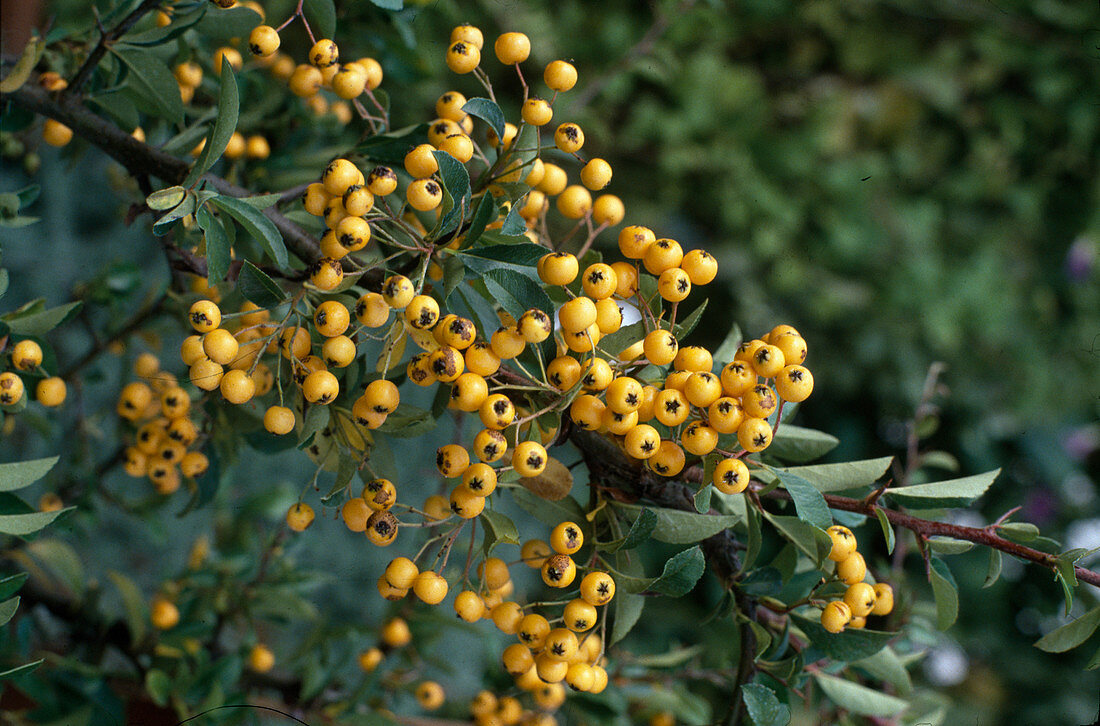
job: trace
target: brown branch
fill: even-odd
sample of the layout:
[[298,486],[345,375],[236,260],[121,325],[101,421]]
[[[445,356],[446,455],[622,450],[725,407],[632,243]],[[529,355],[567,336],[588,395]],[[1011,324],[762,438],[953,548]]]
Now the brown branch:
[[[157,148],[139,141],[113,124],[90,111],[71,96],[56,98],[32,82],[14,92],[0,95],[0,103],[9,102],[27,110],[57,120],[72,129],[74,133],[100,149],[124,166],[133,176],[146,175],[158,178],[170,184],[177,184],[183,181],[190,169],[190,164]],[[318,242],[303,229],[270,206],[264,213],[272,221],[280,232],[288,248],[294,255],[308,264],[322,257]],[[208,174],[202,178],[211,187],[220,193],[235,197],[247,197],[252,193],[221,178]]]
[[99,41],[77,72],[66,90],[66,94],[76,98],[85,84],[108,50],[110,44],[116,41],[132,28],[137,22],[149,12],[160,5],[163,0],[145,0],[127,16],[112,30],[101,34]]

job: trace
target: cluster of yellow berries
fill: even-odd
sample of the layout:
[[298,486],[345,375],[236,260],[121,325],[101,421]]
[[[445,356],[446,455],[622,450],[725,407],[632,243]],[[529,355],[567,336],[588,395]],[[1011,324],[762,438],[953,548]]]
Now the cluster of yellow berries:
[[865,626],[868,615],[887,615],[894,609],[894,589],[887,583],[871,584],[864,582],[867,572],[865,560],[857,550],[857,540],[849,528],[836,524],[827,530],[833,545],[827,558],[836,563],[835,577],[847,586],[843,598],[828,602],[822,611],[821,624],[829,632],[838,633],[849,627],[859,629]]
[[40,345],[30,338],[17,341],[12,347],[10,353],[11,370],[0,373],[0,406],[15,406],[23,400],[26,390],[24,376],[40,377],[35,386],[35,400],[45,407],[56,407],[63,404],[67,396],[67,386],[64,380],[57,376],[45,375],[42,368],[44,354]]
[[134,426],[134,442],[123,451],[123,470],[132,477],[149,479],[161,494],[170,494],[179,489],[183,477],[194,478],[203,475],[209,467],[208,457],[200,451],[202,436],[199,426],[192,417],[193,411],[191,397],[170,372],[160,370],[160,360],[151,353],[143,353],[135,360],[133,371],[140,380],[129,382],[121,389],[116,406],[117,415]]

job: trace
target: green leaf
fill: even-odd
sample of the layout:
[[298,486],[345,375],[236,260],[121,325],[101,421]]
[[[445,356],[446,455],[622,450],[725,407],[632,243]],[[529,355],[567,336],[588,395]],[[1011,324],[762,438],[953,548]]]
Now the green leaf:
[[529,276],[533,275],[537,276],[536,266],[540,258],[547,253],[547,248],[527,242],[522,243],[490,245],[465,249],[460,253],[467,261],[468,266],[479,271],[502,267],[515,270]]
[[611,552],[634,549],[649,540],[658,522],[658,517],[649,509],[643,508],[625,536],[601,547],[602,550]]
[[799,518],[821,529],[827,529],[833,522],[828,506],[822,494],[808,481],[800,476],[783,470],[773,469],[772,471],[777,475],[782,485],[790,494]]
[[187,190],[183,187],[177,185],[156,191],[150,194],[146,197],[146,204],[151,210],[158,211],[164,211],[172,209],[179,205],[187,194]]
[[230,259],[230,244],[224,228],[206,206],[201,206],[196,213],[196,221],[204,233],[205,244],[206,248],[207,274],[208,285],[215,285],[224,279],[228,271]]
[[1070,650],[1084,643],[1097,629],[1100,624],[1100,605],[1087,612],[1080,617],[1048,633],[1033,644],[1035,647],[1046,652],[1058,653]]
[[912,689],[912,683],[911,678],[900,658],[888,645],[875,654],[852,664],[865,671],[874,678],[888,682],[895,686],[902,695],[907,695]]
[[139,96],[148,102],[160,116],[173,124],[183,123],[184,111],[178,85],[168,66],[158,54],[141,47],[129,46],[120,43],[108,46],[111,53],[115,55],[128,70],[128,86]]
[[584,511],[571,495],[557,501],[550,501],[542,498],[526,489],[514,488],[510,491],[515,502],[524,510],[541,522],[550,526],[555,526],[563,521],[571,521],[580,523],[585,521]]
[[258,241],[266,252],[276,263],[280,268],[287,267],[288,259],[286,248],[282,238],[273,221],[253,206],[236,198],[218,195],[209,200],[220,209],[232,217],[254,238]]
[[201,20],[210,6],[206,3],[200,3],[193,12],[185,14],[177,12],[173,14],[171,23],[163,27],[155,27],[148,30],[127,33],[119,40],[131,46],[151,46],[160,45],[179,36]]
[[153,225],[153,233],[160,236],[164,235],[174,226],[179,223],[181,219],[194,212],[196,208],[196,196],[192,193],[188,193],[184,197],[180,204],[168,212],[158,218]]
[[238,289],[245,298],[261,308],[267,309],[277,306],[286,299],[286,294],[275,281],[249,261],[244,260],[238,279]]
[[470,201],[471,195],[469,175],[465,166],[445,151],[433,150],[433,154],[438,164],[440,175],[445,190],[451,197],[451,203],[450,208],[445,208],[438,225],[434,238],[438,239],[458,227],[464,217],[470,210]]
[[9,669],[0,673],[0,682],[26,674],[31,672],[38,668],[45,660],[40,658],[39,660]]
[[28,312],[22,313],[18,310],[0,317],[8,326],[10,333],[22,336],[42,336],[73,317],[81,307],[82,303],[78,301],[45,310],[30,308]]
[[49,525],[62,514],[73,511],[76,507],[69,507],[64,509],[51,512],[36,512],[12,515],[0,515],[0,533],[21,536],[25,536],[38,531]]
[[520,541],[515,523],[508,516],[492,510],[484,510],[480,516],[486,530],[486,553],[490,552],[496,545],[501,543],[519,545]]
[[994,584],[1000,577],[1002,566],[1002,556],[1000,551],[991,547],[989,550],[989,563],[986,577],[982,587],[987,588]]
[[[688,544],[705,539],[738,523],[741,519],[735,515],[716,515],[700,514],[695,512],[665,508],[651,508],[649,511],[656,515],[657,523],[652,533],[653,539],[672,544]],[[626,512],[639,512],[638,517],[644,508],[640,506],[617,503],[613,507]]]
[[704,300],[695,310],[675,326],[674,334],[678,340],[684,339],[697,325],[710,300]]
[[645,333],[644,323],[639,322],[621,328],[617,331],[600,339],[598,347],[611,356],[616,356],[636,341],[644,337]]
[[496,204],[492,194],[485,192],[481,196],[480,200],[476,206],[462,246],[466,248],[473,246],[483,234],[488,223],[494,219],[497,212]]
[[[869,486],[879,479],[888,469],[894,457],[888,456],[872,459],[831,464],[812,465],[779,469],[774,470],[796,475],[804,479],[820,492],[827,493]],[[787,427],[787,423],[780,427],[780,431]]]
[[[623,591],[616,593],[611,633],[608,647],[622,640],[636,624],[640,618],[646,598],[640,595]],[[630,576],[636,577],[644,574],[639,558],[631,556],[628,552],[620,551],[616,556],[616,569]]]
[[917,509],[929,509],[959,507],[967,506],[984,493],[992,484],[1001,471],[998,469],[981,474],[939,482],[887,489],[885,495],[898,504]]
[[112,570],[106,573],[119,592],[125,612],[126,622],[131,635],[131,643],[135,644],[143,640],[148,614],[145,599],[136,583],[124,574]]
[[499,139],[504,138],[505,122],[505,116],[499,105],[487,98],[476,97],[468,100],[462,109],[466,113],[484,120],[494,131]]
[[0,579],[0,600],[8,598],[20,589],[28,577],[28,573],[20,573],[8,576]]
[[435,428],[437,420],[430,410],[423,409],[407,404],[401,403],[386,419],[382,426],[378,430],[391,436],[401,438],[407,438],[419,436]]
[[1026,522],[1010,522],[1000,526],[997,532],[1006,538],[1019,543],[1030,542],[1040,535],[1040,530],[1036,525]]
[[884,536],[888,554],[892,554],[896,543],[895,534],[894,530],[886,515],[884,510],[880,507],[876,507],[875,512]]
[[974,547],[974,543],[967,541],[944,536],[933,536],[928,539],[928,543],[934,553],[944,555],[948,555],[960,554],[968,551]]
[[396,11],[402,9],[404,0],[370,0],[376,6],[384,9]]
[[239,6],[231,9],[213,9],[204,16],[196,29],[198,35],[208,40],[218,39],[227,40],[234,38],[247,38],[250,33],[261,21],[259,15],[254,11],[246,7]]
[[710,508],[711,497],[713,490],[712,484],[704,477],[705,484],[693,495],[693,501],[696,511],[702,514],[709,512]]
[[8,622],[13,617],[18,607],[20,601],[20,597],[14,597],[0,602],[0,626],[2,626]]
[[428,124],[422,123],[417,125],[406,127],[382,134],[374,134],[368,137],[355,148],[354,152],[362,155],[368,159],[381,163],[401,167],[405,156],[411,146],[426,142],[426,132]]
[[821,672],[813,672],[814,677],[827,697],[839,706],[856,714],[886,718],[897,715],[907,707],[907,701],[841,678],[827,675]]
[[11,93],[22,87],[29,79],[46,45],[46,41],[35,34],[27,43],[20,56],[6,76],[0,82],[0,93]]
[[168,675],[162,670],[154,668],[146,672],[145,679],[145,688],[151,699],[155,703],[160,706],[164,706],[168,703],[172,690],[172,684]]
[[300,445],[309,441],[326,428],[330,419],[330,410],[328,406],[320,405],[312,405],[305,414],[303,422],[303,426],[300,436]]
[[701,548],[697,545],[689,549],[679,553],[671,558],[666,562],[661,575],[650,585],[649,589],[673,597],[681,597],[692,590],[705,571],[705,560]]
[[333,0],[304,0],[302,7],[311,28],[317,38],[333,38],[336,32],[336,10]]
[[950,570],[944,562],[936,557],[931,557],[930,577],[937,609],[937,629],[946,630],[956,621],[958,613],[958,597],[957,586]]
[[517,319],[530,308],[539,308],[553,318],[554,314],[554,305],[542,287],[527,276],[508,269],[490,269],[483,273],[481,278],[489,292],[503,308]]
[[41,538],[29,544],[26,549],[27,553],[36,559],[45,571],[59,583],[63,585],[79,600],[87,585],[87,579],[80,557],[72,546],[59,539],[53,538]]
[[836,634],[827,632],[819,621],[820,616],[815,609],[815,617],[811,618],[799,612],[791,614],[798,627],[810,640],[813,645],[834,660],[848,662],[860,661],[873,655],[882,649],[896,635],[893,633],[863,629],[848,629]]
[[46,475],[59,460],[58,456],[5,464],[0,464],[0,491],[14,491],[27,486]]
[[771,689],[761,684],[748,683],[741,686],[741,694],[746,708],[755,726],[789,726],[791,719],[791,715],[789,707],[781,703]]
[[767,450],[769,454],[781,460],[800,463],[814,460],[829,452],[839,444],[839,440],[834,436],[818,431],[784,423],[776,432],[772,443]]
[[820,567],[832,549],[832,541],[826,531],[797,517],[779,515],[775,515],[765,512],[765,516],[772,525],[776,527],[777,531],[807,555]]
[[194,163],[183,183],[184,187],[191,187],[222,155],[237,126],[239,114],[239,94],[236,80],[228,59],[223,56],[220,77],[221,84],[217,114],[214,125],[199,156]]

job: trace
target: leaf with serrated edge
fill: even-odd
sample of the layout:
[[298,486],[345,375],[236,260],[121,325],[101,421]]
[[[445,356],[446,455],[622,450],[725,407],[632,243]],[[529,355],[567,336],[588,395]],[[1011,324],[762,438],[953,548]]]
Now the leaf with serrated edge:
[[789,726],[791,715],[789,707],[781,703],[771,689],[761,684],[747,683],[741,686],[741,693],[746,708],[755,726]]
[[[705,539],[738,523],[741,519],[735,515],[718,515],[700,514],[696,512],[663,508],[649,508],[657,517],[657,524],[652,535],[654,539],[672,544],[688,544]],[[641,512],[642,506],[617,503],[614,507],[629,512]]]
[[[847,490],[871,485],[885,473],[893,460],[892,456],[857,461],[783,468],[776,470],[796,475],[806,480],[817,490],[824,493]],[[787,426],[783,425],[780,430]]]

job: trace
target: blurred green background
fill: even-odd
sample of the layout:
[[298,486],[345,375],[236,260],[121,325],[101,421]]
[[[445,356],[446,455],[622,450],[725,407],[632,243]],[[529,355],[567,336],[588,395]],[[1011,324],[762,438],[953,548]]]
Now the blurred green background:
[[[987,524],[1012,506],[1067,548],[1100,546],[1100,423],[1100,9],[1080,2],[845,0],[638,3],[562,0],[551,5],[529,2],[417,2],[394,17],[363,3],[344,3],[340,23],[363,30],[338,41],[354,55],[375,54],[386,69],[396,127],[429,119],[435,97],[452,88],[477,96],[473,80],[447,74],[441,60],[450,26],[468,20],[486,31],[523,30],[533,38],[532,70],[557,57],[574,59],[582,80],[556,104],[555,119],[578,121],[586,131],[586,154],[605,157],[616,169],[610,190],[626,201],[627,220],[717,255],[721,269],[695,342],[716,346],[734,321],[754,337],[785,321],[806,337],[817,388],[797,420],[842,438],[833,460],[899,453],[930,364],[948,365],[925,446],[957,456],[960,475],[1003,466],[1004,473],[976,511],[956,514],[959,523]],[[1097,643],[1062,658],[1039,652],[1030,643],[1062,621],[1061,589],[1045,572],[1012,564],[999,584],[982,591],[986,555],[975,552],[951,558],[963,597],[959,623],[944,636],[929,637],[930,653],[918,673],[955,699],[949,723],[1089,723],[1096,717],[1100,675],[1082,670]],[[119,220],[134,192],[95,154],[76,145],[61,152],[42,146],[40,225],[4,234],[3,262],[15,272],[5,304],[44,295],[52,305],[68,299],[79,286],[99,293],[88,317],[97,324],[125,317],[168,275],[142,222],[126,230]],[[293,147],[284,165],[234,171],[255,188],[282,189],[302,180],[294,165],[315,158],[314,168],[355,139],[328,119],[319,134],[307,114],[247,114],[241,122]],[[273,495],[261,507],[274,518],[297,489],[292,466],[254,458],[245,468],[250,479],[270,481]],[[370,589],[381,564],[349,558],[346,580],[329,591],[342,608],[353,608],[362,587]],[[110,399],[123,369],[145,340],[122,361],[97,365],[87,383],[88,407]],[[159,531],[155,552],[183,559],[179,537],[197,525],[164,512],[149,514]],[[4,459],[57,451],[57,444],[26,428],[0,444]],[[104,547],[117,564],[124,538],[110,545],[78,519],[68,533],[85,547]],[[918,561],[895,572],[901,588],[930,599]],[[58,0],[49,7],[64,24],[86,22],[88,2]],[[86,332],[74,325],[55,339],[70,360],[87,345]],[[183,332],[170,320],[159,326],[169,361]],[[30,182],[13,161],[4,161],[3,190]],[[490,62],[500,97],[519,88]],[[1081,590],[1075,614],[1096,602],[1095,593]],[[264,3],[272,17],[284,17],[285,1]],[[115,474],[104,485],[120,489],[130,482]],[[329,548],[319,537],[307,546],[315,555]],[[642,622],[650,638],[674,637]]]

